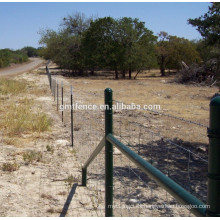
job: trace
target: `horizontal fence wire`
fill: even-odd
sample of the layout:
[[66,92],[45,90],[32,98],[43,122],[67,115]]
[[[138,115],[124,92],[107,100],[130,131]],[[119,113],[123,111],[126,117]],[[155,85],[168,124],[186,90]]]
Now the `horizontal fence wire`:
[[[135,111],[129,110],[116,110],[114,113],[114,134],[118,139],[171,178],[202,201],[206,203],[207,185],[206,181],[207,169],[207,147],[208,143],[206,135],[206,125],[165,113],[152,110],[139,110]],[[148,178],[145,174],[117,150],[114,147],[114,216],[188,216],[193,215],[185,208],[179,207],[177,201],[152,180]],[[85,163],[104,135],[104,111],[99,109],[95,111],[77,110],[73,110],[74,138],[74,144],[73,151],[81,164]],[[95,211],[91,216],[104,216],[104,175],[105,171],[104,166],[104,148],[88,168],[88,182],[87,186],[90,191],[90,200],[86,199],[82,200],[82,204],[90,202],[91,211]],[[83,104],[96,104],[97,106],[104,103],[104,92],[94,91],[90,92],[77,88],[73,88],[73,99],[74,103]],[[63,81],[63,99],[64,105],[70,105],[70,83]],[[59,96],[57,100],[61,103],[61,94],[59,90],[56,94],[56,81],[61,85],[61,81],[60,77],[52,76],[53,80],[52,94]],[[71,130],[71,111],[63,111],[63,124]],[[114,103],[123,103],[120,101],[114,100]],[[195,126],[197,126],[195,135]]]
[[[185,189],[205,203],[207,199],[207,179],[208,157],[207,152],[208,142],[205,127],[190,123],[187,121],[170,119],[172,118],[162,119],[157,115],[153,115],[144,111],[122,110],[124,111],[118,111],[114,116],[114,135],[123,143],[128,145],[131,149],[164,173],[180,185]],[[151,203],[152,205],[148,211],[150,216],[189,216],[189,210],[180,208],[178,203],[166,192],[166,196],[161,196],[157,199],[154,197],[153,201],[157,200],[156,203]],[[149,180],[144,177],[142,171],[136,172],[137,169],[129,168],[127,172],[135,171],[137,179],[145,181],[145,185],[151,186],[151,192],[157,183],[149,184]],[[157,206],[154,204],[162,204],[157,209],[156,215],[155,215],[149,211]],[[133,202],[135,202],[137,207],[148,207],[147,205],[139,206],[138,201],[134,199]],[[191,134],[189,135],[184,134],[190,126]],[[165,204],[169,205],[169,209],[164,208],[160,209]],[[163,195],[163,193],[157,190],[157,195]],[[198,135],[197,139],[193,136]],[[135,185],[130,188],[135,188]],[[148,190],[143,188],[142,190]]]
[[[141,108],[141,110],[149,111],[150,112],[154,113],[158,115],[164,116],[178,120],[183,121],[187,123],[193,124],[201,127],[207,128],[207,126],[201,123],[196,122],[191,120],[183,119],[185,118],[175,116],[167,113],[163,113],[163,112],[150,109],[145,109]],[[112,100],[116,103],[124,103],[126,105],[130,105],[128,104],[127,104],[121,101],[113,99],[115,100]],[[175,104],[174,106],[176,106]]]
[[[89,157],[104,135],[104,111],[98,109],[97,111],[82,110],[78,109],[73,109],[73,147],[69,149],[73,154],[75,158],[78,160],[79,164],[78,170],[81,171],[81,167],[86,161]],[[66,80],[59,76],[54,74],[53,76],[51,73],[51,80],[52,84],[51,91],[54,98],[54,107],[57,108],[58,113],[61,119],[63,118],[63,124],[67,129],[69,131],[67,135],[68,135],[71,143],[71,112],[70,108],[71,106],[71,93],[72,95],[73,105],[80,104],[84,105],[93,104],[97,105],[101,104],[96,102],[97,98],[97,94],[93,93],[89,93],[79,89],[76,90],[73,85]],[[82,213],[78,216],[96,217],[105,215],[104,204],[104,175],[105,171],[104,162],[104,150],[103,150],[92,163],[88,170],[88,193],[81,196],[80,208],[85,208],[85,212]],[[74,212],[72,206],[69,212],[69,216]],[[63,111],[62,111],[62,105],[69,107]],[[104,100],[104,95],[101,95],[102,101]],[[72,94],[71,91],[71,86],[72,88]],[[79,180],[82,178],[80,176]],[[48,75],[49,81],[50,79]]]

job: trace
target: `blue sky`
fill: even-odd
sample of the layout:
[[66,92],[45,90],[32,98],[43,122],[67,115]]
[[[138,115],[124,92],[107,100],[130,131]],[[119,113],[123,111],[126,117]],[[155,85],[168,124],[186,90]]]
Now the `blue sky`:
[[37,2],[26,2],[20,3],[14,2],[0,2],[0,49],[6,48],[19,49],[25,46],[32,46],[37,47],[39,46],[38,42],[40,38],[38,31],[43,28],[49,28],[57,30],[62,20],[62,18],[69,14],[73,14],[75,12],[81,12],[88,16],[94,15],[96,17],[112,16],[112,17],[117,18],[126,16],[129,17],[138,18],[146,23],[146,27],[154,32],[155,35],[161,31],[166,31],[171,35],[175,35],[179,37],[184,37],[188,39],[201,39],[200,35],[196,29],[190,25],[187,24],[187,19],[199,17],[208,11],[208,7],[211,4],[207,2],[196,3],[190,2],[180,3],[182,2],[169,2],[171,3],[163,2],[164,3],[158,2],[143,2],[139,3],[131,2],[126,3],[114,2],[109,3],[105,2],[99,3],[93,2],[85,3],[71,2],[63,3],[59,2],[55,3]]

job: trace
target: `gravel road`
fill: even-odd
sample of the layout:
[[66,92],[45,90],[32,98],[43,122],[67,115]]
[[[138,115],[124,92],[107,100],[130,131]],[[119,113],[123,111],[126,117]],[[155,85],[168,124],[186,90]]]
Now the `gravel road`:
[[15,75],[29,71],[34,69],[40,65],[40,64],[44,62],[44,60],[40,58],[30,58],[30,60],[31,62],[23,64],[20,64],[13,66],[2,69],[0,69],[0,76],[4,76]]

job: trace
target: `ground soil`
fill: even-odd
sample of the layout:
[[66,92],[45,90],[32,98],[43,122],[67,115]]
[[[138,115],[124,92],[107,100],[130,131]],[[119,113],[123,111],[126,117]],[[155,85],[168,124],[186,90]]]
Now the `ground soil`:
[[[41,89],[41,92],[28,94],[35,100],[36,107],[40,107],[53,121],[51,130],[43,133],[25,134],[16,146],[4,143],[4,133],[0,134],[1,139],[0,158],[0,168],[4,163],[16,161],[19,165],[19,169],[13,172],[5,172],[0,170],[1,179],[0,184],[2,195],[0,199],[0,216],[104,216],[104,151],[99,155],[88,170],[88,187],[81,187],[81,166],[86,160],[104,136],[104,114],[103,110],[96,111],[74,110],[74,148],[71,147],[70,134],[70,111],[64,111],[64,123],[61,122],[62,113],[57,110],[57,97],[52,95],[57,93],[55,86],[55,79],[59,83],[58,90],[59,97],[58,101],[61,105],[61,92],[60,88],[62,80],[64,87],[64,104],[70,104],[70,86],[73,85],[73,103],[90,104],[104,104],[104,89],[108,87],[113,89],[113,99],[129,104],[134,103],[142,105],[147,104],[161,104],[161,113],[183,118],[208,126],[209,116],[209,103],[211,96],[219,90],[215,87],[202,87],[191,85],[178,85],[172,81],[173,77],[160,77],[157,71],[153,71],[141,74],[137,80],[114,80],[106,74],[101,75],[101,79],[97,79],[98,76],[74,78],[63,76],[61,71],[56,69],[56,65],[51,65],[52,83],[52,94],[49,90],[48,79],[43,66],[37,70],[17,76],[16,80],[25,80]],[[207,185],[207,148],[208,140],[205,127],[186,122],[179,119],[160,115],[150,111],[129,111],[117,110],[114,115],[114,135],[151,163],[200,199],[206,203]],[[114,211],[115,216],[189,216],[189,210],[181,208],[164,208],[158,207],[154,210],[153,206],[166,204],[173,205],[178,204],[173,198],[122,155],[118,150],[114,148],[114,200],[116,207]],[[28,150],[36,150],[43,153],[43,160],[27,165],[22,158],[22,153]],[[137,209],[137,205],[152,205],[151,208],[142,207]],[[51,146],[54,151],[48,151],[47,146]],[[131,207],[136,207],[131,209],[121,207],[124,206]]]

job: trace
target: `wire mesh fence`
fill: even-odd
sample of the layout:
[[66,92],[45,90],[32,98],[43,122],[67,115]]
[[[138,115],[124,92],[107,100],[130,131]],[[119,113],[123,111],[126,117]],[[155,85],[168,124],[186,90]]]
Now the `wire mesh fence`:
[[[207,179],[208,157],[207,152],[208,142],[206,126],[202,123],[195,122],[178,117],[152,110],[148,111],[142,110],[116,110],[114,113],[114,133],[115,137],[157,168],[184,188],[205,203],[207,199]],[[113,206],[114,212],[114,216],[190,216],[190,210],[182,206],[171,196],[163,189],[147,176],[119,151],[114,147],[114,202]],[[51,87],[57,109],[63,122],[64,126],[68,128],[71,142],[73,137],[73,149],[81,164],[85,163],[104,135],[104,110],[98,109],[92,111],[88,109],[81,109],[73,110],[73,125],[71,122],[71,109],[60,111],[60,104],[70,106],[80,104],[87,106],[92,104],[97,106],[104,103],[104,95],[95,92],[91,93],[79,89],[71,91],[71,86],[68,82],[62,83],[53,76]],[[95,210],[97,216],[105,216],[104,206],[105,190],[105,171],[104,148],[99,155],[94,160],[88,170],[88,182],[87,186],[91,194],[91,209]],[[114,100],[114,104],[123,102]],[[71,103],[71,93],[73,98],[73,103]],[[71,130],[72,125],[73,136]]]
[[[162,120],[157,114],[153,115],[151,111],[142,111],[124,110],[114,113],[114,134],[121,142],[125,144],[147,161],[151,162],[152,165],[160,170],[188,191],[204,202],[206,202],[207,190],[207,174],[208,170],[207,143],[206,129],[202,126],[182,120],[175,120],[169,116]],[[134,167],[129,161],[120,154],[120,156],[115,156],[114,167],[117,180],[121,181],[125,185],[118,188],[129,189],[129,193],[124,192],[123,195],[129,195],[124,202],[124,207],[128,209],[127,216],[189,216],[189,211],[179,207],[180,205],[170,196],[165,191],[158,187],[156,183],[148,178],[139,169]],[[148,195],[142,196],[141,192],[149,191]],[[115,191],[115,197],[124,197],[119,194]],[[121,165],[117,161],[117,157],[120,157]],[[200,137],[195,136],[194,128]],[[189,134],[184,134],[187,130]],[[129,207],[133,207],[129,212]],[[160,208],[165,206],[167,208]]]

